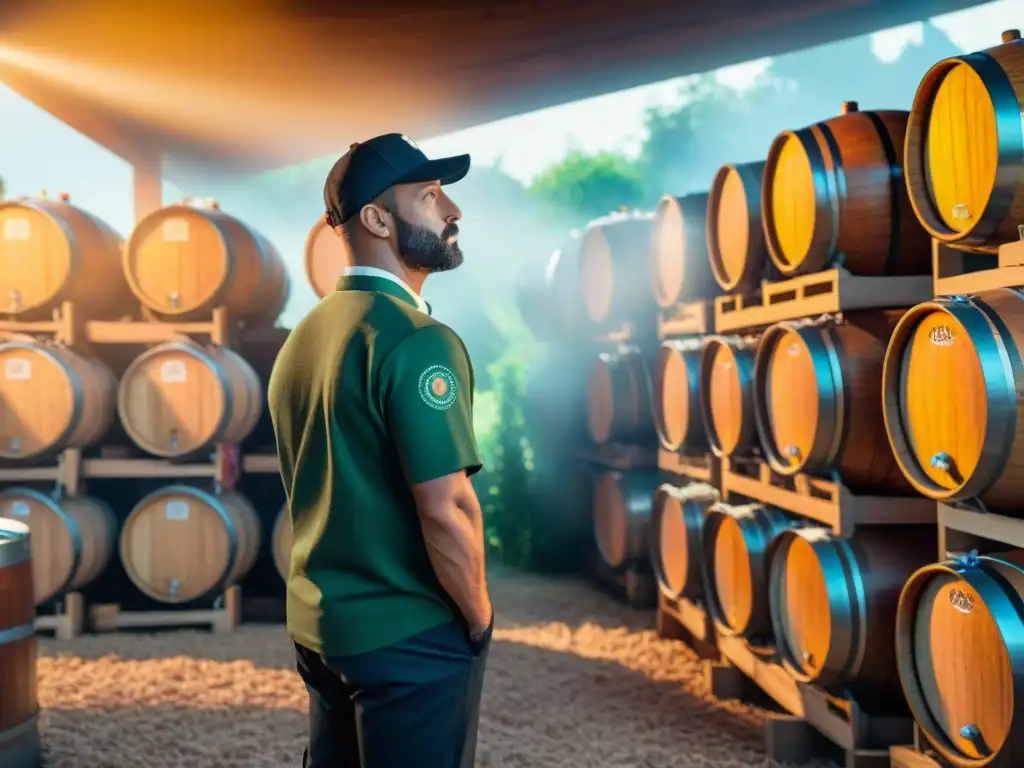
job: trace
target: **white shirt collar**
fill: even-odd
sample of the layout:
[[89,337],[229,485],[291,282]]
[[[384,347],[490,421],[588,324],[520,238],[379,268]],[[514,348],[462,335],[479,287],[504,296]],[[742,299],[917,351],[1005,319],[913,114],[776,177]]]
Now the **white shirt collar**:
[[359,276],[376,277],[390,280],[398,285],[414,299],[419,310],[429,315],[429,307],[419,294],[416,293],[408,284],[395,274],[381,268],[362,266],[354,266],[343,269],[342,276]]

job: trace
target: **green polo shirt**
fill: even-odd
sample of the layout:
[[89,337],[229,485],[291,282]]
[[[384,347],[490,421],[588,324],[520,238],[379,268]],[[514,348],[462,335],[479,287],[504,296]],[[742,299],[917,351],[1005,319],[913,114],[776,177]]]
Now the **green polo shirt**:
[[287,586],[288,635],[297,643],[328,656],[353,655],[384,647],[453,619],[459,611],[438,582],[428,557],[410,486],[463,470],[471,474],[481,467],[472,426],[473,372],[465,346],[456,333],[427,314],[429,308],[401,283],[384,277],[362,274],[342,277],[337,291],[321,300],[290,334],[275,362],[267,394],[292,524],[293,542]]

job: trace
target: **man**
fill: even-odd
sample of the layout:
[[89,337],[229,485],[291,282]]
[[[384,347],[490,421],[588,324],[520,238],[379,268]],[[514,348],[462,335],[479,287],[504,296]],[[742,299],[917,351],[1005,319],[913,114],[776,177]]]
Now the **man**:
[[452,330],[434,319],[419,293],[428,274],[457,268],[464,259],[457,243],[460,210],[442,188],[468,174],[469,155],[431,161],[407,136],[389,134],[352,146],[329,173],[324,191],[327,221],[349,245],[355,266],[342,275],[337,291],[323,299],[291,333],[276,360],[267,393],[294,533],[286,598],[289,633],[296,646],[297,665],[310,697],[310,734],[303,765],[309,768],[454,768],[473,765],[483,670],[494,620],[485,579],[481,509],[468,477],[481,467],[472,427],[473,372],[463,342]]

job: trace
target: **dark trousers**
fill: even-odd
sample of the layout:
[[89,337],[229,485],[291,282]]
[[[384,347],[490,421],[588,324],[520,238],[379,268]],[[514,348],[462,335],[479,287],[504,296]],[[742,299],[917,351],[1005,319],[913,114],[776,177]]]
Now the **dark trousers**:
[[480,701],[489,640],[474,652],[464,629],[453,622],[430,629],[392,646],[351,657],[327,658],[296,644],[297,668],[309,692],[309,744],[303,758],[303,768],[471,768],[474,764]]

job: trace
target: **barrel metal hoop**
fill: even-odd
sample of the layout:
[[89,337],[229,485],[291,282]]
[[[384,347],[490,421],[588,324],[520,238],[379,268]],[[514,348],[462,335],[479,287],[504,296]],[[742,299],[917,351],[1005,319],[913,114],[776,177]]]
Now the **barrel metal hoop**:
[[31,637],[35,635],[35,626],[33,621],[29,623],[6,629],[0,630],[0,646],[9,644]]
[[832,258],[838,255],[838,243],[840,231],[840,212],[842,203],[846,201],[848,188],[840,146],[827,122],[821,122],[812,127],[821,137],[828,149],[828,155],[823,160],[823,164],[826,175],[826,182],[829,186],[831,194],[827,197],[828,207],[827,212],[831,226],[829,236],[827,255]]

